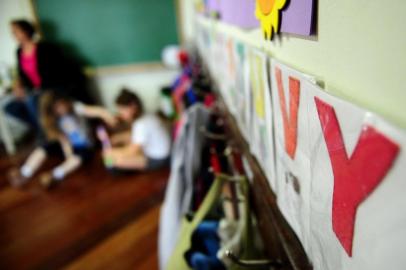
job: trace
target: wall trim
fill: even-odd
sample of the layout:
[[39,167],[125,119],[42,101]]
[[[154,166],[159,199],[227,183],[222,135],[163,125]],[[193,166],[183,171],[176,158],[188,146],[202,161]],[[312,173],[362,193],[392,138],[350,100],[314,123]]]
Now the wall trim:
[[157,62],[134,63],[130,64],[120,65],[109,66],[95,67],[87,67],[84,69],[86,76],[102,76],[118,74],[131,73],[135,73],[155,71],[167,69],[161,62],[157,61]]

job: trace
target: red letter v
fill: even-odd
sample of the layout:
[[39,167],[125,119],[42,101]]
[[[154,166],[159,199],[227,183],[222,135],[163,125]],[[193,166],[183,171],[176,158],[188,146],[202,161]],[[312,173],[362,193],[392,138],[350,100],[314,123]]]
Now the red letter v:
[[285,148],[286,151],[291,158],[294,159],[297,146],[297,136],[298,116],[298,112],[300,96],[300,81],[292,77],[289,77],[289,116],[287,111],[286,104],[284,89],[282,78],[281,70],[276,67],[275,72],[279,96],[279,99],[282,116],[284,130]]

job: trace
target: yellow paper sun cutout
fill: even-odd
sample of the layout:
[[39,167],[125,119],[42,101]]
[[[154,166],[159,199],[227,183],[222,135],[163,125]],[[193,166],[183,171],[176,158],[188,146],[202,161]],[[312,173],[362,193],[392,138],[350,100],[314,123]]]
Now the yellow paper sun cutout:
[[288,0],[256,0],[256,18],[260,21],[262,30],[264,34],[266,39],[272,40],[274,34],[279,32],[280,18],[280,10],[284,7]]

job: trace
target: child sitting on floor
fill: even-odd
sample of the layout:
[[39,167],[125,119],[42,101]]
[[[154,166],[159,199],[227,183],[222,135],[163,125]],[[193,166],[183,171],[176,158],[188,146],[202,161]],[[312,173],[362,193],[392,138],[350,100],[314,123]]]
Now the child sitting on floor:
[[[113,147],[109,149],[105,149],[103,154],[105,162],[113,171],[131,171],[154,170],[166,166],[169,160],[171,139],[167,128],[161,119],[156,114],[148,114],[144,112],[144,108],[142,102],[138,96],[129,90],[123,89],[117,98],[116,103],[119,115],[122,120],[132,125],[130,134],[126,136],[126,134],[121,134],[112,137],[112,141]],[[114,146],[121,143],[123,146]]]
[[89,135],[85,117],[90,118],[100,118],[110,125],[115,125],[115,118],[109,114],[109,112],[99,107],[86,105],[79,102],[74,102],[68,98],[49,91],[42,96],[40,104],[41,116],[41,123],[48,140],[45,144],[35,149],[29,156],[23,166],[19,169],[12,169],[9,175],[10,181],[13,186],[19,187],[26,183],[37,171],[47,158],[55,155],[59,155],[65,158],[64,162],[55,168],[50,172],[45,173],[40,177],[41,183],[44,187],[48,187],[55,181],[61,181],[70,173],[74,171],[92,156],[92,149],[93,145]]

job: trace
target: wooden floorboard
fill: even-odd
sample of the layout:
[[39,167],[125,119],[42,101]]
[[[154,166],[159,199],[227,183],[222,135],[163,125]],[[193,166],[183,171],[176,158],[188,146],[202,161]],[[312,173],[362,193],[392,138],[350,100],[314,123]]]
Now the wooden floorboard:
[[[134,266],[141,266],[145,258],[152,258],[156,270],[156,256],[149,256],[150,253],[154,254],[156,249],[157,236],[157,231],[158,227],[156,221],[159,214],[159,207],[156,206],[124,228],[114,235],[107,239],[102,243],[67,267],[65,268],[68,270],[93,269],[97,270],[108,269],[135,269]],[[137,269],[152,269],[138,267]]]
[[[19,162],[14,160],[10,161],[6,156],[0,156],[0,269],[57,269],[69,265],[75,269],[94,269],[92,268],[81,268],[79,262],[97,266],[97,269],[156,269],[156,235],[157,231],[158,207],[162,201],[163,193],[168,176],[168,170],[123,176],[112,176],[102,167],[100,157],[96,157],[83,168],[69,177],[62,183],[50,191],[43,191],[36,180],[32,181],[24,190],[17,190],[12,188],[7,184],[6,173],[10,166]],[[128,238],[130,242],[116,246],[116,253],[109,250],[116,242],[115,237],[122,239]],[[92,256],[95,252],[106,259],[106,266],[99,262],[92,262],[92,258],[96,261],[100,259]],[[46,167],[56,164],[58,160],[50,161]],[[138,252],[140,243],[143,249]],[[118,268],[112,265],[117,262]]]

